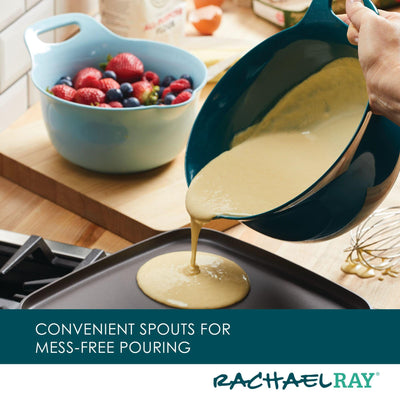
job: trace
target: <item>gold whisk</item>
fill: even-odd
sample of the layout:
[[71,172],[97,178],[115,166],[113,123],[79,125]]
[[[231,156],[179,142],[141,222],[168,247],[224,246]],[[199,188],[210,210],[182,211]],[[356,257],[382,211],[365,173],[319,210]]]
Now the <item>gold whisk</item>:
[[350,264],[361,265],[368,269],[375,269],[391,276],[397,276],[400,272],[400,207],[392,207],[384,209],[380,209],[376,211],[370,216],[352,232],[351,243],[351,247],[345,250],[350,252],[346,261]]

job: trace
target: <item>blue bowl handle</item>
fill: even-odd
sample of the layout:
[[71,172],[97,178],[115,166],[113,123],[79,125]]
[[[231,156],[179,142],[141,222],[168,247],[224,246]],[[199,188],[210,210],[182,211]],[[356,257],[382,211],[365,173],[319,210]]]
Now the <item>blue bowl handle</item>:
[[[337,18],[333,12],[331,6],[333,0],[313,0],[310,5],[304,17],[301,22],[304,21],[305,23],[312,22],[316,22],[320,23],[332,21],[332,18]],[[364,5],[370,9],[378,14],[378,12],[372,0],[364,0]]]
[[[80,40],[88,39],[111,32],[93,18],[85,14],[79,13],[67,13],[54,16],[37,22],[26,29],[24,36],[25,42],[33,60],[35,55],[46,52],[50,49],[61,47],[68,43],[68,45],[79,36]],[[70,39],[64,42],[54,43],[44,43],[37,35],[59,28],[71,25],[78,25],[80,30],[77,34]]]

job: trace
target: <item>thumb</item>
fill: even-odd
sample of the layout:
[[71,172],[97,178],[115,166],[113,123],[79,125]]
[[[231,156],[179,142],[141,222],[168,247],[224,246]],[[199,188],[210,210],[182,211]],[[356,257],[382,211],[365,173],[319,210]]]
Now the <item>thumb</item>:
[[376,16],[376,14],[371,10],[364,6],[363,0],[346,0],[346,12],[349,19],[354,27],[357,31],[359,30],[363,20],[372,16]]
[[347,32],[347,37],[350,43],[354,45],[358,45],[358,40],[359,33],[352,23],[350,23]]

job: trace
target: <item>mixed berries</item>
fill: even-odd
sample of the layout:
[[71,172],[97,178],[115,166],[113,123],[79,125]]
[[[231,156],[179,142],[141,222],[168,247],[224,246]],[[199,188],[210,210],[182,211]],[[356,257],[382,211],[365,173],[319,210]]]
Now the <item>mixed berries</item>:
[[73,79],[68,76],[62,76],[56,83],[49,92],[55,96],[68,101],[104,108],[129,108],[141,106],[179,104],[187,101],[191,98],[193,91],[193,81],[189,74],[185,74],[177,78],[172,75],[168,75],[162,79],[153,71],[145,70],[142,61],[132,53],[121,53],[113,57],[109,56],[106,63],[101,64],[102,70],[92,67],[87,67],[80,70]]

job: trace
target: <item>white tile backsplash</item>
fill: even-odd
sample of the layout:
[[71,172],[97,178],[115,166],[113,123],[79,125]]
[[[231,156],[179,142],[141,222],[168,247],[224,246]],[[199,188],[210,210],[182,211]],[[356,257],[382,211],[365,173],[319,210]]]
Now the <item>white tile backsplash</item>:
[[39,2],[41,0],[25,0],[25,6],[27,10],[31,8]]
[[24,13],[25,9],[25,4],[24,0],[18,0],[8,1],[10,0],[4,1],[0,1],[0,31],[13,22],[20,16]]
[[0,95],[0,132],[4,129],[25,112],[28,106],[27,95],[28,90],[27,87],[28,86],[27,81],[28,80],[26,75],[21,78],[8,89]]
[[[30,58],[24,43],[23,36],[25,29],[36,21],[53,15],[54,11],[54,5],[52,0],[43,0],[28,11],[20,18],[0,33],[0,94],[30,69]],[[54,35],[50,31],[46,40],[54,41]]]
[[[30,58],[23,39],[24,32],[27,27],[37,21],[57,14],[71,12],[80,12],[95,16],[99,11],[99,0],[0,0],[0,132],[24,112],[29,107],[39,100],[39,93],[28,74],[31,66]],[[71,29],[58,29],[54,31],[41,35],[41,39],[49,42],[63,40],[72,33]]]

